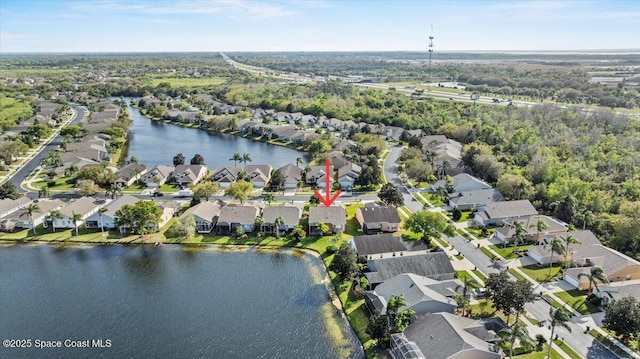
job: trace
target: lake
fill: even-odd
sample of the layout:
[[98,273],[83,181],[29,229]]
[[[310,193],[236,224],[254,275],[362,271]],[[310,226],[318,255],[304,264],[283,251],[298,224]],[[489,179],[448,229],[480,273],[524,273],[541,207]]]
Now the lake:
[[[348,323],[330,302],[329,293],[322,281],[326,276],[322,260],[311,255],[294,253],[289,250],[261,252],[257,250],[226,250],[165,245],[157,247],[116,245],[57,248],[47,244],[0,246],[0,339],[31,339],[31,348],[0,348],[0,358],[192,358],[362,358],[364,354]],[[34,349],[35,340],[62,342],[62,348]],[[77,341],[78,345],[98,345],[101,338],[103,347],[75,348],[65,346],[65,340]]]
[[[301,157],[305,165],[311,157],[308,153],[285,147],[270,144],[232,135],[211,132],[148,119],[136,108],[130,106],[128,107],[133,123],[129,130],[130,137],[128,157],[135,156],[139,163],[143,163],[149,168],[160,164],[171,165],[173,157],[179,153],[183,153],[187,163],[197,152],[204,157],[207,167],[213,170],[223,166],[233,166],[235,162],[228,160],[236,153],[248,153],[253,161],[246,164],[270,164],[275,170],[289,163],[296,164],[296,159]],[[130,99],[126,99],[128,104]]]

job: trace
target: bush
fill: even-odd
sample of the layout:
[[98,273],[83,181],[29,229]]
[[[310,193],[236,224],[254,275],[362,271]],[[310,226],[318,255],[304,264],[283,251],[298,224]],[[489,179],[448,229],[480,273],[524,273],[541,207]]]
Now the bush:
[[329,254],[333,254],[338,251],[338,247],[334,245],[330,245],[326,247],[326,252]]
[[47,186],[50,187],[55,187],[57,185],[57,181],[55,180],[51,180],[47,182]]
[[538,334],[535,336],[536,344],[536,349],[537,351],[541,351],[542,350],[545,343],[546,343],[546,339],[542,334]]
[[452,219],[455,221],[457,221],[461,219],[462,217],[462,213],[459,209],[455,209],[452,213]]

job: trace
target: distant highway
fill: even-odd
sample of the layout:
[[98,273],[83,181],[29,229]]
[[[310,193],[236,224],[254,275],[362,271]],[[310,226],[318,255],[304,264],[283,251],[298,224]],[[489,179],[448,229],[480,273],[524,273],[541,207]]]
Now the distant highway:
[[[59,147],[63,139],[63,136],[59,134],[59,130],[58,133],[50,142],[41,147],[40,151],[25,164],[15,173],[8,180],[15,185],[20,192],[27,192],[21,186],[22,182],[34,171],[47,156],[52,151]],[[84,110],[80,107],[74,105],[73,107],[76,112],[75,118],[69,123],[72,124],[78,123],[84,116]]]

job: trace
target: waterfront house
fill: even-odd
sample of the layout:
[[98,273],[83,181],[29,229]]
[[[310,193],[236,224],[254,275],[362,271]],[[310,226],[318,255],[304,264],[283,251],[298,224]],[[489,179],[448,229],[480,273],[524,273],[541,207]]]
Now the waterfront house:
[[143,174],[140,179],[143,184],[148,188],[156,188],[160,187],[165,184],[165,183],[175,169],[175,167],[162,165],[159,165],[154,167],[150,170]]
[[115,223],[116,212],[125,205],[133,205],[139,201],[139,199],[130,195],[124,195],[117,198],[103,207],[107,210],[100,215],[99,211],[88,216],[85,221],[85,228],[101,228],[101,226],[105,229],[114,229],[117,227]]
[[[92,197],[82,197],[71,202],[65,206],[59,209],[60,214],[62,215],[61,218],[50,220],[54,230],[60,228],[76,228],[76,224],[73,219],[74,214],[80,215],[80,220],[77,221],[78,226],[82,225],[87,217],[98,211],[98,210],[104,203],[104,201],[99,201]],[[42,225],[47,225],[49,221],[45,221]]]
[[156,203],[156,207],[157,207],[161,210],[161,214],[158,222],[150,226],[151,230],[157,231],[161,228],[165,226],[171,219],[177,215],[182,207],[182,205],[179,201],[169,201]]
[[221,209],[218,217],[217,226],[217,234],[226,234],[235,233],[238,227],[242,227],[246,233],[253,232],[255,228],[255,220],[259,213],[259,208],[251,205],[243,205],[239,206],[226,206]]
[[242,170],[240,168],[231,166],[227,166],[216,169],[211,177],[210,177],[212,181],[219,183],[220,188],[227,188],[233,183],[237,181],[239,175]]
[[273,168],[269,165],[248,165],[244,167],[244,171],[246,174],[244,179],[249,182],[253,184],[255,188],[264,188],[271,178],[271,172]]
[[321,222],[329,226],[329,233],[336,233],[345,229],[346,221],[346,212],[344,208],[339,206],[331,206],[329,207],[321,206],[309,208],[308,235],[321,235],[325,234],[317,227]]
[[199,233],[211,233],[217,223],[219,215],[224,204],[220,201],[211,202],[207,201],[205,202],[201,202],[187,210],[181,217],[186,218],[190,216],[193,216],[196,226],[196,231]]
[[477,212],[475,213],[474,220],[476,222],[481,226],[486,227],[502,225],[504,221],[514,218],[530,216],[539,214],[529,200],[518,200],[516,201],[505,201],[490,203],[484,206],[479,207]]
[[399,256],[424,254],[429,252],[429,248],[424,241],[405,241],[400,237],[393,236],[390,232],[372,235],[356,236],[349,240],[350,244],[354,249],[357,256],[362,256],[368,259],[381,258],[387,258]]
[[[51,210],[57,209],[66,203],[58,199],[41,199],[36,203],[40,210],[41,211],[32,214],[32,220],[24,210],[24,207],[0,218],[0,230],[10,231],[16,228],[31,228],[42,224]],[[30,199],[27,203],[28,204],[32,203]],[[28,199],[28,197],[19,197]],[[6,200],[2,200],[1,202]]]
[[288,164],[276,170],[284,177],[284,189],[295,189],[298,185],[302,179],[302,169],[292,164]]
[[394,359],[422,358],[437,359],[470,358],[477,359],[498,359],[502,358],[499,347],[496,343],[499,339],[496,334],[507,327],[503,321],[498,318],[489,318],[478,320],[459,316],[450,313],[443,312],[439,313],[432,313],[416,317],[402,333],[395,333],[391,335],[389,354]]
[[449,194],[449,207],[463,211],[476,209],[489,203],[504,201],[504,197],[498,189],[481,189],[479,190],[475,190],[453,193]]
[[397,309],[398,311],[411,310],[415,311],[415,315],[422,315],[430,313],[442,312],[453,313],[457,309],[457,304],[454,298],[461,291],[462,283],[457,279],[440,281],[410,273],[405,273],[394,277],[376,286],[374,290],[365,292],[365,305],[371,314],[387,312],[387,304],[390,299],[395,296],[403,295],[405,300],[406,304]]
[[427,254],[408,256],[400,256],[389,258],[372,259],[368,261],[367,266],[370,272],[363,273],[373,287],[376,285],[403,273],[411,273],[437,280],[446,280],[455,278],[455,271],[446,253],[444,252],[432,252]]
[[171,175],[171,181],[175,183],[184,188],[190,185],[194,185],[206,177],[208,170],[206,166],[202,165],[177,165]]
[[283,222],[279,227],[280,233],[285,233],[291,231],[295,226],[299,224],[302,212],[300,208],[291,206],[271,206],[264,208],[262,216],[263,220],[260,230],[264,233],[271,234],[275,234],[276,229],[275,222],[277,218],[282,218]]
[[26,206],[33,202],[30,198],[26,196],[21,196],[14,200],[9,198],[3,199],[0,200],[0,219]]
[[147,171],[145,165],[133,162],[124,166],[118,170],[115,174],[115,183],[117,186],[122,188],[131,186],[133,184],[144,175]]
[[396,232],[399,228],[401,220],[396,207],[390,206],[383,206],[375,204],[368,204],[363,207],[357,208],[355,216],[362,229],[363,233],[367,234],[383,232]]

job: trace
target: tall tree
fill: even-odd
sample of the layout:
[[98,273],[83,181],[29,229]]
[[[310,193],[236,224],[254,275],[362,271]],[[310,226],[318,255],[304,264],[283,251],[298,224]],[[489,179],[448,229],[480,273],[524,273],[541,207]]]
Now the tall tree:
[[629,296],[619,299],[608,305],[605,310],[605,316],[602,323],[604,328],[614,331],[618,336],[622,336],[623,341],[627,342],[632,337],[640,334],[640,301],[638,298]]
[[182,153],[179,153],[173,157],[173,165],[175,166],[184,165],[185,163],[186,158],[185,157]]
[[346,242],[343,242],[339,248],[336,252],[332,261],[329,267],[329,269],[335,272],[342,281],[347,280],[351,280],[357,271],[358,269],[355,250]]
[[549,268],[549,272],[548,277],[550,277],[553,263],[553,254],[556,253],[560,255],[562,255],[566,257],[566,253],[567,251],[564,243],[561,239],[556,237],[557,238],[553,238],[550,244],[548,244],[548,248],[550,249]]
[[273,170],[272,173],[271,177],[268,184],[267,183],[267,187],[270,191],[275,192],[280,190],[284,188],[285,182],[285,178],[282,173],[278,170]]
[[242,156],[242,161],[246,167],[247,162],[252,162],[252,160],[249,154],[247,153],[243,153]]
[[385,183],[382,187],[378,194],[378,198],[386,205],[392,205],[396,207],[404,206],[404,198],[396,186],[390,183]]
[[239,153],[234,153],[232,157],[232,158],[229,159],[229,161],[234,161],[234,167],[238,166],[237,165],[237,162],[242,161],[242,155]]
[[538,218],[538,220],[533,224],[528,227],[531,228],[536,228],[536,241],[540,241],[540,233],[544,230],[546,230],[550,228],[546,221],[542,218]]
[[214,182],[209,180],[205,180],[193,187],[193,197],[198,201],[202,199],[208,201],[210,197],[214,196],[220,189],[218,182]]
[[204,165],[205,163],[205,161],[202,155],[198,154],[195,154],[193,158],[190,160],[190,164],[193,165]]
[[22,214],[20,215],[27,215],[30,221],[32,229],[33,234],[36,235],[36,231],[35,224],[33,218],[34,213],[41,213],[41,209],[40,208],[37,204],[33,203],[31,203],[22,209]]
[[401,295],[396,295],[391,297],[387,303],[386,314],[389,316],[393,316],[398,314],[400,308],[408,305],[408,304],[403,294],[399,294]]
[[568,267],[568,256],[572,254],[570,250],[570,245],[573,244],[580,244],[581,242],[572,235],[570,234],[566,236],[560,236],[559,238],[564,241],[565,246],[564,261],[564,265]]
[[271,203],[275,201],[275,196],[273,193],[269,192],[263,192],[263,198],[264,202],[266,202],[268,206],[271,206]]
[[550,337],[548,354],[547,358],[551,358],[551,353],[554,335],[555,330],[556,326],[561,326],[565,328],[571,333],[571,329],[567,323],[569,322],[570,318],[570,312],[563,308],[555,308],[551,307],[549,313],[550,319],[551,333]]
[[104,229],[103,214],[109,210],[105,207],[100,207],[98,211],[98,216],[99,214],[101,233],[103,237],[104,235]]
[[302,167],[301,166],[303,163],[303,161],[301,157],[297,157],[296,160],[296,164],[298,167]]
[[115,224],[120,227],[125,228],[135,234],[144,234],[148,233],[150,229],[157,225],[162,215],[162,211],[153,201],[143,200],[131,205],[128,204],[121,207],[115,214]]
[[49,187],[45,185],[38,191],[38,198],[49,198],[51,194]]
[[523,323],[518,321],[512,326],[508,328],[500,330],[497,334],[500,339],[500,343],[509,343],[509,358],[513,358],[513,351],[515,346],[516,340],[520,342],[521,346],[526,347],[533,347],[534,343],[530,336],[526,327]]
[[76,236],[80,235],[79,234],[79,227],[78,223],[81,219],[82,221],[82,216],[80,213],[72,212],[72,220],[74,224]]
[[461,281],[462,283],[463,284],[456,287],[456,292],[460,289],[462,289],[462,296],[464,300],[462,308],[462,312],[464,316],[467,302],[469,298],[468,297],[468,293],[469,289],[476,289],[480,288],[480,284],[474,279],[469,276],[465,276]]
[[0,199],[5,199],[9,198],[14,200],[20,197],[21,195],[18,191],[16,186],[12,183],[12,182],[8,181],[1,185],[0,186]]
[[434,212],[420,211],[411,214],[405,222],[405,227],[415,233],[420,233],[423,239],[426,243],[430,243],[431,240],[443,234],[451,237],[455,235],[455,229],[441,214]]
[[228,188],[225,189],[225,195],[233,198],[237,200],[242,204],[249,196],[252,192],[254,188],[252,182],[242,181],[232,183]]
[[47,220],[52,222],[51,223],[52,231],[55,232],[55,227],[53,224],[54,221],[59,219],[63,219],[64,217],[64,215],[58,210],[51,210],[47,219]]
[[523,222],[519,221],[515,221],[514,224],[515,230],[515,234],[512,239],[513,245],[513,249],[512,253],[515,254],[518,245],[519,245],[523,243],[527,233],[523,225]]
[[588,279],[589,283],[589,292],[591,293],[593,292],[593,288],[598,289],[597,282],[606,283],[608,282],[608,279],[602,268],[598,266],[592,266],[589,273],[580,273],[578,276],[578,280],[584,277]]
[[274,221],[276,235],[276,239],[280,237],[280,229],[285,223],[284,219],[283,218],[279,216]]

